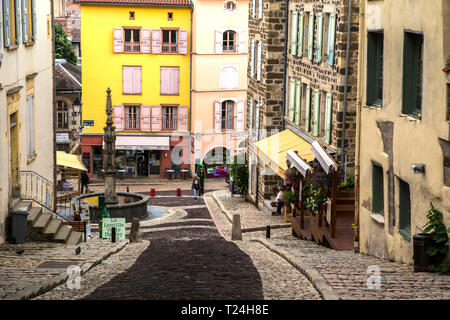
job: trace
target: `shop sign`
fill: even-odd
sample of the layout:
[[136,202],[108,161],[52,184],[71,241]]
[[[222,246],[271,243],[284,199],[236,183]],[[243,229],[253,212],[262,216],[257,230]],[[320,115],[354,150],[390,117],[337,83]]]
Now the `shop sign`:
[[234,140],[239,139],[246,136],[246,132],[236,132],[232,133],[228,133],[227,135],[229,140]]
[[56,133],[56,143],[69,143],[69,133]]
[[84,127],[88,126],[91,127],[89,126],[94,126],[94,120],[83,120],[83,125]]
[[111,234],[112,228],[116,228],[116,241],[120,241],[125,240],[125,218],[103,218],[102,221],[102,239],[111,240]]

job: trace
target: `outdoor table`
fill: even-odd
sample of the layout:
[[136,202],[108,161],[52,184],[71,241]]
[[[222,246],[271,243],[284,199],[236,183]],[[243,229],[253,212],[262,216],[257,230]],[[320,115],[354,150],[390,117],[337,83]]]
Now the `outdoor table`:
[[171,176],[174,172],[175,174],[175,170],[171,169],[166,169],[166,174],[170,175],[169,176],[169,180],[171,180]]
[[186,180],[186,177],[190,171],[191,170],[185,169],[184,169],[180,170],[180,171],[183,179]]

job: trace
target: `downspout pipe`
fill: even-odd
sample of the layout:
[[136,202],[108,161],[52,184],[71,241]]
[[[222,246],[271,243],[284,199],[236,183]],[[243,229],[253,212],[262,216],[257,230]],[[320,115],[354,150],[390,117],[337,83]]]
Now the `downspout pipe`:
[[[190,42],[190,87],[189,96],[190,102],[189,109],[188,124],[189,142],[189,159],[191,159],[191,155],[193,150],[190,150],[192,146],[192,144],[191,139],[195,139],[192,135],[192,81],[193,83],[192,78],[193,74],[192,69],[192,64],[193,66],[192,60],[193,46],[192,48],[193,42],[193,18],[194,4],[191,0],[191,8],[190,27],[191,31]],[[189,167],[191,167],[191,161],[189,160]],[[194,143],[194,149],[195,147],[195,141]],[[195,149],[194,151],[194,157],[195,155]]]
[[282,101],[282,107],[281,128],[283,132],[285,129],[285,124],[286,104],[286,88],[287,66],[287,57],[288,41],[289,19],[289,0],[286,0],[285,17],[285,32],[284,40],[285,38],[284,49],[284,53],[283,74],[283,87],[282,94],[283,92]]
[[347,103],[348,83],[348,69],[350,54],[351,27],[352,7],[352,0],[348,0],[349,11],[348,14],[347,38],[346,49],[345,77],[344,84],[344,90],[343,113],[343,124],[341,140],[341,162],[340,160],[341,174],[345,175],[345,154],[346,156],[345,147],[345,143],[346,121]]
[[57,163],[56,154],[56,100],[55,67],[56,67],[55,62],[55,56],[56,46],[55,41],[54,18],[54,4],[53,0],[49,0],[50,2],[51,16],[52,42],[52,97],[53,101],[52,102],[53,110],[52,115],[53,113],[53,182],[54,180],[53,189],[54,200],[53,198],[54,207],[53,210],[56,211],[57,199],[57,193],[56,186],[57,178],[56,161]]
[[354,235],[354,252],[360,252],[360,244],[359,237],[360,231],[359,227],[360,221],[360,142],[361,120],[362,83],[363,73],[364,48],[363,43],[364,39],[365,21],[365,0],[359,0],[359,28],[358,51],[358,66],[357,87],[356,116],[356,133],[355,168],[355,212]]

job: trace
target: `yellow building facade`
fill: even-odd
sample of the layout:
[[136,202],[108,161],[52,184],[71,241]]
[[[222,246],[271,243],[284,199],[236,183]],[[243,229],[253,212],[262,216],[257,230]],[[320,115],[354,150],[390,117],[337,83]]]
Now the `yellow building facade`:
[[133,5],[133,1],[93,1],[78,0],[74,2],[81,4],[81,50],[83,54],[82,69],[83,101],[82,158],[84,163],[89,170],[89,175],[100,174],[103,167],[102,149],[103,139],[103,130],[106,120],[106,90],[110,87],[114,109],[114,124],[116,128],[116,162],[121,173],[133,176],[165,175],[168,168],[177,171],[188,166],[189,150],[179,151],[190,145],[189,131],[190,97],[190,64],[191,4],[189,0],[183,0],[174,5],[165,0],[146,2],[149,4]]

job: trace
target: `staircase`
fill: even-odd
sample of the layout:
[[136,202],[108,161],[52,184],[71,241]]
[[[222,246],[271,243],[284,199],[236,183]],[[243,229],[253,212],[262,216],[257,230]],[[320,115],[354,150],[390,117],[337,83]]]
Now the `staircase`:
[[41,207],[32,207],[32,202],[30,201],[19,200],[13,208],[11,212],[24,212],[28,213],[27,222],[27,229],[25,241],[48,241],[64,243],[70,245],[78,245],[82,240],[83,234],[72,230],[72,227],[62,224],[62,220],[52,218],[52,213],[44,213]]

